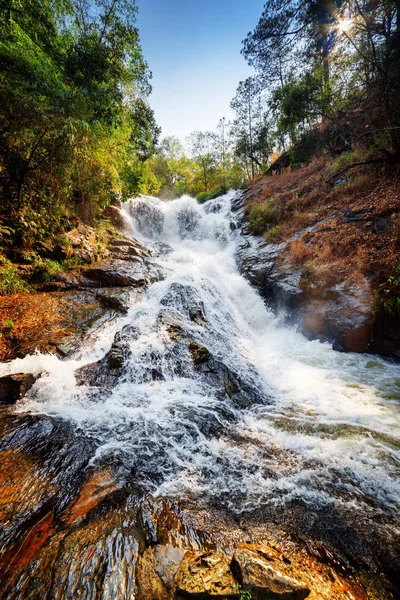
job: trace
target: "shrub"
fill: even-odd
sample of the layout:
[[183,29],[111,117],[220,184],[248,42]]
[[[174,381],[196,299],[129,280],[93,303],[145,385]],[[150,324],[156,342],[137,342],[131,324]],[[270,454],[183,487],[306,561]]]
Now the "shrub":
[[197,201],[201,204],[211,199],[211,195],[209,193],[205,192],[202,192],[196,196]]
[[35,263],[33,278],[35,282],[47,282],[51,281],[55,279],[59,273],[63,271],[62,265],[56,261],[48,259],[40,260]]
[[303,269],[301,275],[299,283],[300,288],[304,291],[306,291],[312,283],[314,275],[316,270],[314,265],[310,264],[306,264]]
[[250,208],[249,217],[249,223],[251,232],[257,235],[263,234],[269,227],[277,224],[278,214],[277,208],[273,199],[270,199],[267,203],[254,205]]
[[353,163],[354,159],[354,152],[350,151],[346,151],[348,152],[344,152],[332,163],[331,167],[334,172],[343,170],[345,168]]
[[13,294],[15,293],[28,292],[30,288],[26,282],[20,278],[15,268],[11,262],[4,258],[0,258],[0,295]]
[[313,251],[308,247],[303,239],[299,239],[291,242],[289,247],[290,249],[290,257],[294,263],[302,263],[313,254]]
[[227,193],[227,191],[225,187],[222,186],[219,188],[214,192],[210,195],[210,199],[215,199]]
[[281,225],[276,225],[268,229],[264,234],[264,238],[267,242],[272,243],[276,243],[280,241],[281,241]]

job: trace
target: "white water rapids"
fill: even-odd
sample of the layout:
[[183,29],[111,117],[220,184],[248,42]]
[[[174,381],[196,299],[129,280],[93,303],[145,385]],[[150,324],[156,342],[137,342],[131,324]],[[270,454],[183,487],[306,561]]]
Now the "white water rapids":
[[[50,415],[71,421],[77,429],[96,441],[97,449],[92,464],[116,458],[146,489],[159,496],[192,496],[217,501],[239,512],[298,499],[317,506],[333,503],[362,506],[363,511],[395,511],[400,503],[399,471],[400,455],[399,425],[400,367],[374,356],[337,353],[329,344],[307,340],[292,328],[284,327],[266,307],[260,296],[239,273],[234,256],[240,232],[231,229],[233,192],[202,207],[188,197],[165,203],[153,198],[141,198],[128,202],[124,210],[131,221],[133,235],[155,249],[154,262],[163,274],[163,279],[151,285],[137,302],[134,292],[129,313],[103,328],[94,344],[68,360],[37,354],[0,366],[0,373],[47,371],[16,410]],[[239,406],[196,371],[186,344],[172,344],[167,328],[172,322],[180,325],[187,335],[256,391],[258,400],[248,406]],[[128,323],[134,325],[135,333],[129,341],[131,356],[113,390],[101,392],[75,384],[74,369],[101,359],[111,347],[115,333]],[[195,307],[201,317],[193,319],[189,313]]]

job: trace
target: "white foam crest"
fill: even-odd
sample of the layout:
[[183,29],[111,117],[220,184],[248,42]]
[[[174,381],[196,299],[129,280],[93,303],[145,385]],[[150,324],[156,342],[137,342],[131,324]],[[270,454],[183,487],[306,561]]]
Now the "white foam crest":
[[[231,233],[230,207],[234,194],[230,193],[201,207],[189,196],[169,202],[143,196],[130,201],[122,211],[131,221],[133,234],[144,240],[169,244],[170,251],[155,258],[166,279],[153,284],[125,317],[100,331],[94,344],[69,361],[36,354],[0,367],[0,374],[17,370],[33,372],[47,371],[17,409],[49,414],[70,420],[98,444],[93,465],[110,455],[118,455],[126,468],[134,470],[142,483],[158,495],[201,494],[207,498],[218,497],[233,509],[240,511],[299,498],[317,506],[335,502],[362,505],[367,510],[391,510],[400,503],[400,489],[396,477],[400,451],[399,429],[400,367],[373,356],[336,353],[328,343],[310,342],[292,328],[283,328],[253,288],[239,275],[235,260],[236,233]],[[240,380],[256,391],[265,400],[241,409],[197,373],[186,344],[172,344],[167,325],[172,322],[181,325],[187,337],[204,346]],[[110,348],[115,332],[127,324],[133,324],[137,333],[129,339],[130,356],[121,378],[110,392],[89,386],[77,387],[73,374],[76,368],[102,358]]]

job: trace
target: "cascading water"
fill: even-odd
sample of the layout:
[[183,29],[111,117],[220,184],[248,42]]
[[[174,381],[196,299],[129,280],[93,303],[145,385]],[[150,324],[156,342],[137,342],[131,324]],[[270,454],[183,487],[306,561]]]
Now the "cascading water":
[[[238,512],[251,511],[263,506],[280,504],[298,499],[310,505],[356,505],[364,511],[394,513],[400,502],[400,490],[397,478],[400,459],[399,425],[400,367],[373,356],[337,353],[326,343],[308,341],[292,328],[284,327],[266,307],[257,292],[240,276],[234,259],[238,234],[232,221],[231,204],[234,194],[230,193],[201,207],[188,196],[168,203],[144,196],[126,203],[124,213],[131,223],[132,234],[153,249],[154,260],[162,275],[118,322],[104,328],[93,347],[82,350],[72,360],[60,361],[54,357],[35,355],[0,367],[0,373],[20,371],[47,371],[16,410],[51,415],[67,420],[94,442],[93,465],[114,461],[122,478],[132,474],[144,489],[160,496],[188,496],[218,503]],[[110,349],[115,333],[126,325],[127,353],[122,375],[111,389],[99,389],[92,385],[77,386],[73,371],[102,357]],[[193,360],[193,352],[203,352],[202,360]]]

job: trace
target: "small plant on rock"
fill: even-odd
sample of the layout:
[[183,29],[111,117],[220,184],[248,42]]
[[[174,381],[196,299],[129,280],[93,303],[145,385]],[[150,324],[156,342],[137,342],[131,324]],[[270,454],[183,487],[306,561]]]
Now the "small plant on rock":
[[239,600],[251,600],[252,598],[251,592],[249,591],[243,590],[241,586],[238,583],[237,587],[239,594],[240,592]]
[[384,283],[380,285],[380,290],[384,309],[388,314],[392,315],[400,315],[400,263],[394,267],[394,268],[392,273]]

